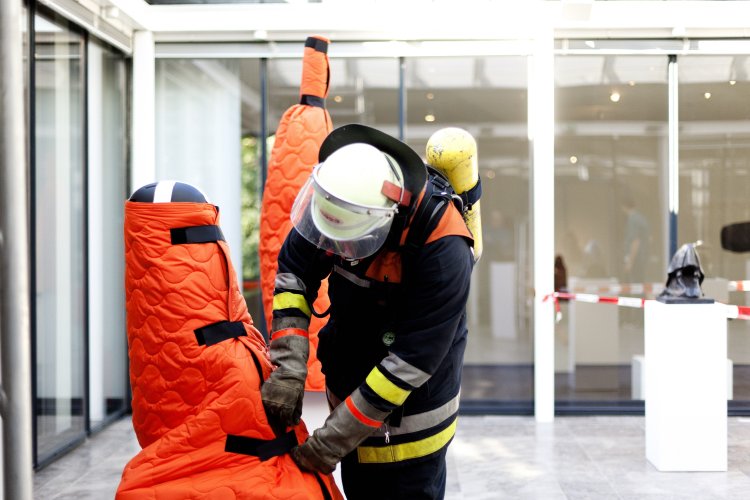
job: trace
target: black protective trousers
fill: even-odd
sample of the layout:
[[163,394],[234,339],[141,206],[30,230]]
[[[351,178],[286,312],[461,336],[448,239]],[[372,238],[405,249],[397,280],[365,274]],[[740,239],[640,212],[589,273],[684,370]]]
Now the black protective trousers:
[[341,463],[341,474],[344,492],[348,500],[439,500],[444,498],[446,485],[446,453],[449,446],[445,446],[439,451],[425,457],[399,462],[380,464],[360,464],[357,459],[356,450],[345,457]]

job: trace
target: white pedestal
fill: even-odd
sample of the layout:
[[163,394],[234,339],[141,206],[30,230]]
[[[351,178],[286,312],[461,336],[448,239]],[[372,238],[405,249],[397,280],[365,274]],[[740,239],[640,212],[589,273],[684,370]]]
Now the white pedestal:
[[[634,400],[645,400],[645,381],[644,376],[646,368],[645,365],[645,359],[643,355],[633,355],[631,363],[631,398]],[[733,361],[730,359],[726,359],[726,378],[727,400],[733,400]]]
[[648,368],[644,374],[646,396],[645,409],[646,443],[646,457],[659,471],[727,471],[727,399],[726,382],[727,332],[725,307],[719,304],[667,304],[648,300],[645,305],[645,358]]

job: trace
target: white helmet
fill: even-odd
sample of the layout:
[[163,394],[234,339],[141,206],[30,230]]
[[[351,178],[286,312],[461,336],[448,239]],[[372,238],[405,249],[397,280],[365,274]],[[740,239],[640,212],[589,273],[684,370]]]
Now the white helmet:
[[[294,225],[301,234],[319,247],[350,259],[360,259],[373,254],[381,247],[387,236],[401,200],[402,188],[401,172],[395,162],[375,147],[364,143],[355,143],[342,147],[334,152],[323,162],[317,165],[296,199],[291,215]],[[390,193],[391,197],[383,193]]]

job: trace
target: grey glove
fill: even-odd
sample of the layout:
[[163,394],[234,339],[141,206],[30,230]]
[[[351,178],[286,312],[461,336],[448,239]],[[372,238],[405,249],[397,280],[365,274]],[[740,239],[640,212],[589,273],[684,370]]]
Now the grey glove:
[[302,469],[306,471],[314,472],[318,471],[324,474],[329,474],[334,471],[339,460],[332,456],[327,456],[324,454],[318,454],[317,450],[318,446],[308,444],[311,438],[302,445],[296,447],[291,450],[291,455],[296,464]]
[[[376,430],[389,413],[378,410],[365,401],[358,388],[346,401],[338,405],[329,416],[322,427],[318,429],[302,444],[292,449],[291,456],[300,468],[310,471],[317,471],[327,474],[335,470],[337,463]],[[350,406],[354,407],[359,417],[352,413]]]
[[307,361],[309,353],[309,342],[307,338],[299,335],[286,335],[273,340],[270,347],[270,354],[272,363],[277,366],[264,383],[261,389],[261,395],[267,416],[272,425],[277,424],[283,428],[298,424],[301,416],[305,382],[307,374]]

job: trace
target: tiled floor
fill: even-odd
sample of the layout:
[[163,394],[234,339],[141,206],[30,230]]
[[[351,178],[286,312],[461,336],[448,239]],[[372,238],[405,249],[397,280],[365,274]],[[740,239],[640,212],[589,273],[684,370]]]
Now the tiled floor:
[[[553,424],[537,424],[532,417],[479,417],[461,416],[457,435],[449,450],[447,500],[522,499],[619,499],[623,500],[690,499],[750,499],[750,418],[729,418],[729,470],[725,472],[659,472],[645,459],[645,433],[643,417],[558,417]],[[35,498],[47,500],[76,499],[108,499],[113,497],[124,465],[139,449],[128,418],[117,422],[66,456],[35,475]],[[324,415],[322,399],[314,395],[307,399],[305,419],[311,427],[319,425]]]

